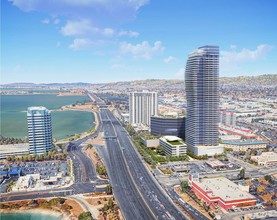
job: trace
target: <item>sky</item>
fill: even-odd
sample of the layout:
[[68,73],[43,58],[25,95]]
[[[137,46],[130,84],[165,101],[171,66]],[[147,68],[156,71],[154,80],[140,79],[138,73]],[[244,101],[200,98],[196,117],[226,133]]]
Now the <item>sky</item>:
[[26,82],[40,83],[65,82],[85,82],[94,83],[150,79],[184,79],[184,70],[188,54],[192,52],[199,47],[206,45],[218,45],[220,49],[220,76],[251,76],[265,74],[277,74],[277,0],[271,0],[173,0],[61,0],[57,1],[49,0],[1,0],[1,83]]

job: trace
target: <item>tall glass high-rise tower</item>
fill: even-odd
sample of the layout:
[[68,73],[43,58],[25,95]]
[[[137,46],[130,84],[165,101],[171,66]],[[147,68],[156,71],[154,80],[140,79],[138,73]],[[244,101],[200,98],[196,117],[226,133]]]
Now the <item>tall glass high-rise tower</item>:
[[48,110],[44,107],[29,107],[27,113],[28,127],[29,149],[30,154],[36,154],[34,155],[42,154],[44,153],[52,150],[52,136],[51,115],[49,110]]
[[218,147],[218,109],[219,97],[218,93],[219,73],[219,46],[204,46],[199,48],[189,55],[187,62],[185,73],[185,80],[187,103],[186,133],[186,142],[189,150],[193,152],[196,155],[213,155],[216,153],[222,153],[223,149]]

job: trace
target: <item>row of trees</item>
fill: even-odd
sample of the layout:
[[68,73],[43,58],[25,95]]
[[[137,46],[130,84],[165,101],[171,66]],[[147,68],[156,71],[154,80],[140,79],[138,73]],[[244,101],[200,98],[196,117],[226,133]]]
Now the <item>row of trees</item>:
[[0,145],[13,144],[24,143],[28,143],[28,138],[24,139],[16,138],[5,137],[1,135],[0,136]]
[[13,162],[23,162],[36,161],[53,160],[65,160],[67,157],[68,156],[67,153],[56,153],[55,151],[51,151],[40,155],[36,155],[32,154],[20,156],[8,156],[7,159],[8,161]]

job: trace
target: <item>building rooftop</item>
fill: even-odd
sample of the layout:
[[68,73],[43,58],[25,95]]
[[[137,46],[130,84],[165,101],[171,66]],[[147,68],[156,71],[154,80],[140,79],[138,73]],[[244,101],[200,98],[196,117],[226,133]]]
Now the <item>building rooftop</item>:
[[227,166],[227,165],[220,161],[216,159],[211,159],[205,162],[212,167],[218,167]]
[[12,144],[4,145],[0,145],[0,154],[3,155],[1,154],[13,153],[24,152],[29,153],[29,144],[27,143],[21,143],[17,144]]
[[256,199],[254,196],[249,193],[240,190],[237,184],[236,184],[224,177],[221,177],[217,178],[203,178],[198,181],[200,182],[194,182],[203,189],[210,197],[214,197],[219,196],[222,200],[227,201],[236,200],[240,200],[248,198],[252,199]]
[[171,142],[176,141],[182,141],[182,139],[176,136],[168,136],[170,135],[162,137],[167,141]]
[[260,162],[272,162],[277,161],[277,153],[273,152],[261,152],[263,153],[259,156],[253,156],[252,155],[251,160],[254,160]]
[[253,141],[247,140],[243,141],[243,140],[241,141],[222,141],[223,144],[238,145],[242,145],[240,146],[247,145],[252,145],[263,144],[267,144],[267,142],[258,140],[251,140]]
[[28,107],[28,110],[32,111],[41,110],[48,110],[44,107],[42,106],[35,106],[31,107]]

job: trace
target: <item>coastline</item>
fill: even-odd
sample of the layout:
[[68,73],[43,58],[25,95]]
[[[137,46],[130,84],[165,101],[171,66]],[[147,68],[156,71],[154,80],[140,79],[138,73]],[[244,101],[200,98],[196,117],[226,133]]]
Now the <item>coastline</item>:
[[69,215],[67,215],[64,213],[56,210],[50,209],[35,208],[31,209],[13,209],[5,210],[1,209],[0,212],[0,214],[18,214],[22,213],[31,214],[38,214],[47,215],[59,218],[59,219],[64,220],[68,219]]

